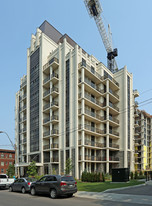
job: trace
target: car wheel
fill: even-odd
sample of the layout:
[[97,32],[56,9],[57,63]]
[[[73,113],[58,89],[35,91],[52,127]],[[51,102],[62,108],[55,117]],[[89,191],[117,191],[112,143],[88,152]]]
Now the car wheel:
[[26,191],[24,187],[22,187],[21,191],[24,195]]
[[9,190],[11,192],[13,192],[13,189],[10,185]]
[[30,193],[31,191],[31,195],[34,196],[36,193],[35,189],[36,188],[32,187]]
[[53,200],[54,199],[57,197],[57,191],[54,189],[53,188],[50,192],[50,196]]

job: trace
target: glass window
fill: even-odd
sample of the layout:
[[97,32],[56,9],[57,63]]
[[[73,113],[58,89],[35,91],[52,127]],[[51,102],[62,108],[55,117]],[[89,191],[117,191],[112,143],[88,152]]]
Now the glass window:
[[4,158],[4,154],[1,154],[1,158]]
[[12,158],[12,154],[9,154],[9,158]]
[[4,169],[1,169],[1,173],[4,173]]
[[4,162],[1,162],[1,166],[4,166]]
[[9,162],[9,165],[12,165],[12,162]]

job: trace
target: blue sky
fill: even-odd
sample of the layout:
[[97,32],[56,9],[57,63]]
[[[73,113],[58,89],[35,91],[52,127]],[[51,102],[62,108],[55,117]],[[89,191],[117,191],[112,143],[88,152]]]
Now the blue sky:
[[[58,30],[63,34],[66,33],[82,47],[87,53],[92,54],[101,61],[106,64],[106,52],[94,20],[90,18],[86,10],[83,0],[28,0],[24,1],[18,0],[7,0],[1,1],[0,24],[0,106],[0,130],[6,131],[14,143],[15,133],[15,94],[19,89],[20,83],[20,79],[26,72],[26,51],[30,44],[31,34],[36,32],[36,28],[40,26],[45,19],[49,22]],[[118,48],[119,55],[117,58],[118,67],[121,68],[125,65],[127,65],[128,71],[133,74],[134,80],[134,89],[138,89],[139,93],[141,94],[138,100],[140,106],[139,109],[143,109],[152,115],[152,86],[151,82],[152,76],[152,67],[151,63],[152,57],[152,53],[151,49],[152,45],[152,14],[151,10],[152,6],[152,0],[100,0],[103,8],[103,17],[106,29],[108,23],[110,23],[113,36],[113,43],[114,47]],[[1,145],[11,145],[5,134],[0,134],[0,148],[9,148]]]

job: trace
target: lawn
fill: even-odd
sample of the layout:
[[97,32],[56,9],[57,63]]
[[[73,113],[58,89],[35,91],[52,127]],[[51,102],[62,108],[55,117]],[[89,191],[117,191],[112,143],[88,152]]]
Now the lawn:
[[78,181],[77,183],[78,191],[82,191],[95,192],[102,192],[108,189],[111,189],[125,187],[137,185],[142,184],[145,182],[141,182],[136,180],[131,180],[130,182],[124,183],[113,183],[109,181],[105,182],[95,182],[93,183],[89,182],[91,183],[86,182],[82,182]]

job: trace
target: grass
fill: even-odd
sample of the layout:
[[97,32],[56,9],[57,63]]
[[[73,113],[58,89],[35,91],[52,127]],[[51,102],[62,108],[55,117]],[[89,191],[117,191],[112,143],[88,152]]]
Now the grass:
[[125,187],[137,185],[144,183],[145,182],[141,182],[136,180],[131,180],[127,183],[113,183],[109,181],[105,182],[93,182],[95,183],[87,182],[82,182],[78,181],[77,183],[78,191],[82,191],[95,192],[102,192],[108,189],[112,189],[117,188]]

